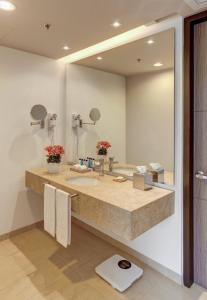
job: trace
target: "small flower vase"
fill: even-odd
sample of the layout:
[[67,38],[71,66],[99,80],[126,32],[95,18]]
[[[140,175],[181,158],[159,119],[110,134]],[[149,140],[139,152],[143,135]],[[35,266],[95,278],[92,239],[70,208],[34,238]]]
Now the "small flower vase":
[[105,157],[107,156],[107,149],[102,147],[98,150],[98,156],[102,157],[100,156]]
[[47,167],[48,173],[53,174],[58,174],[60,171],[60,163],[55,163],[49,162],[51,163],[47,163]]

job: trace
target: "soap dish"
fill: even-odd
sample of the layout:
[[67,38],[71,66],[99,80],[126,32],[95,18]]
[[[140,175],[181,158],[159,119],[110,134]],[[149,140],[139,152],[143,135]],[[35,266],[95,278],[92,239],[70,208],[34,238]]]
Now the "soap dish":
[[71,167],[70,170],[74,172],[81,173],[86,173],[91,172],[91,169],[87,168],[88,169],[78,169],[74,167]]
[[113,179],[113,181],[121,183],[122,182],[128,181],[127,180],[127,178],[121,177],[117,177]]

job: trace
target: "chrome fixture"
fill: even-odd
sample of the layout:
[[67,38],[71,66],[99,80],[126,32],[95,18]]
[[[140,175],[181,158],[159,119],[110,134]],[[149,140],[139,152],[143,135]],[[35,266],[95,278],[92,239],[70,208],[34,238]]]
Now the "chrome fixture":
[[53,130],[56,126],[57,114],[49,114],[48,125],[48,131]]
[[78,128],[78,127],[82,128],[83,122],[81,118],[80,114],[72,114],[72,127],[74,128]]
[[195,176],[196,176],[197,179],[203,180],[207,180],[207,174],[206,174],[202,171],[198,171]]
[[113,171],[114,157],[109,157],[109,172],[113,172]]
[[101,114],[99,110],[96,108],[92,108],[89,114],[89,118],[94,122],[90,123],[92,122],[83,122],[82,118],[80,114],[72,114],[72,127],[75,128],[79,128],[77,127],[82,128],[84,124],[85,125],[96,125],[96,122],[101,118]]

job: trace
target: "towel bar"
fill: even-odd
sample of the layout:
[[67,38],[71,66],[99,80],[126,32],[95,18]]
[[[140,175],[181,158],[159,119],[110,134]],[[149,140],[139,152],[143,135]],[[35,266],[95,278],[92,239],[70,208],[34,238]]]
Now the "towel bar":
[[[71,198],[78,197],[78,194],[74,194],[70,195],[70,192],[69,194]],[[48,184],[54,186],[49,182],[45,182],[44,185]],[[55,185],[54,187],[56,188]]]
[[77,197],[78,197],[78,194],[73,194],[69,196],[72,198]]

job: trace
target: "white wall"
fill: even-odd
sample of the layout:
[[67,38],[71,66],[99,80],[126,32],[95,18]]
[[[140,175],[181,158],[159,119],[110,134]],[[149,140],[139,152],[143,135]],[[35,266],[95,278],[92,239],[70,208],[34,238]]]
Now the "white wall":
[[121,76],[73,64],[68,65],[67,78],[67,140],[68,157],[70,161],[75,159],[77,133],[71,127],[71,119],[72,113],[79,113],[85,122],[90,122],[89,113],[92,108],[97,107],[101,113],[101,118],[95,126],[85,125],[82,129],[78,128],[79,146],[79,157],[84,157],[89,156],[96,157],[96,145],[98,140],[107,140],[113,144],[109,154],[115,157],[118,161],[125,162],[126,153],[124,145],[125,145],[125,130],[126,126],[125,105],[125,78]]
[[0,128],[0,135],[1,145],[0,149],[1,165],[0,214],[0,235],[36,222],[43,219],[43,200],[25,188],[24,179],[25,170],[32,167],[37,167],[43,164],[45,160],[43,148],[49,142],[47,136],[47,130],[43,130],[33,129],[30,125],[31,120],[30,113],[31,107],[35,104],[44,104],[49,112],[58,114],[57,131],[57,142],[63,142],[63,132],[62,128],[64,120],[64,85],[65,67],[54,61],[49,59],[23,52],[14,50],[4,47],[0,47],[0,99],[1,105]]
[[159,162],[164,166],[165,170],[173,172],[174,166],[174,69],[145,73],[127,77],[126,86],[126,145],[134,145],[126,147],[126,162],[132,164],[149,165],[150,162]]

